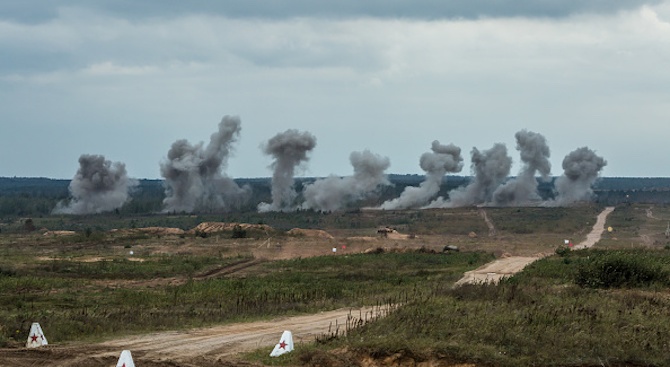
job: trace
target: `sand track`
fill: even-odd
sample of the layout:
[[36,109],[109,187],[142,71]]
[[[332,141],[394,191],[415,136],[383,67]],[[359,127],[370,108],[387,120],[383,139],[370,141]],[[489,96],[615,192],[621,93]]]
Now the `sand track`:
[[78,344],[58,345],[51,345],[45,348],[27,349],[0,349],[0,365],[16,367],[46,365],[57,367],[70,367],[87,366],[92,367],[113,365],[123,349],[131,350],[136,366],[197,366],[201,367],[220,366],[244,366],[249,364],[236,360],[236,354],[261,348],[267,349],[268,355],[284,330],[291,330],[296,345],[313,341],[317,336],[333,332],[337,329],[341,332],[346,331],[346,325],[356,322],[360,319],[367,320],[385,316],[390,308],[376,307],[357,309],[341,309],[309,315],[279,318],[266,321],[233,324],[206,328],[155,333],[126,337],[95,344],[82,345]]
[[[462,278],[454,284],[457,286],[470,283],[484,283],[488,282],[497,283],[503,278],[511,276],[519,272],[529,264],[544,257],[552,255],[552,253],[542,253],[531,257],[510,256],[501,258],[472,271],[466,272]],[[612,207],[606,207],[597,217],[596,222],[584,241],[575,246],[574,249],[585,249],[593,246],[600,240],[605,228],[606,218],[616,208]]]

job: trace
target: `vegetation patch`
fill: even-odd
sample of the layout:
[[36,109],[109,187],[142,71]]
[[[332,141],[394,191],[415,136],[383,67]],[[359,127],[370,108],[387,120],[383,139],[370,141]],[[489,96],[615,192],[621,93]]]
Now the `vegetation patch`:
[[[492,256],[478,253],[450,254],[408,253],[392,253],[377,255],[328,256],[256,264],[256,270],[243,277],[231,277],[195,279],[194,275],[212,268],[238,263],[241,258],[225,258],[189,256],[146,257],[142,262],[121,259],[86,263],[67,260],[44,261],[0,276],[0,324],[4,325],[2,340],[24,341],[29,323],[39,321],[55,341],[79,340],[126,333],[136,333],[216,324],[356,306],[403,302],[451,285],[464,271],[489,261]],[[157,282],[156,277],[183,278],[181,283]]]
[[[381,359],[394,355],[431,357],[458,362],[500,366],[543,365],[667,365],[670,346],[667,341],[670,335],[670,293],[664,280],[670,257],[664,252],[651,253],[640,251],[617,252],[609,254],[604,251],[575,251],[568,262],[557,256],[538,261],[521,273],[497,285],[465,285],[455,289],[442,289],[407,304],[385,318],[351,331],[347,336],[330,342],[329,347],[337,349],[345,347],[355,353],[377,356]],[[599,265],[624,262],[634,272],[646,274],[651,269],[659,271],[660,279],[652,281],[630,281],[619,283],[626,289],[598,289],[577,284],[583,267],[603,268]],[[657,260],[651,264],[647,264],[653,258]]]
[[616,251],[611,252],[600,251],[594,252],[590,257],[581,261],[575,278],[575,283],[583,287],[598,288],[623,288],[648,287],[655,284],[661,287],[666,287],[670,285],[670,272],[665,268],[667,259],[657,256],[653,253],[637,251],[636,252]]

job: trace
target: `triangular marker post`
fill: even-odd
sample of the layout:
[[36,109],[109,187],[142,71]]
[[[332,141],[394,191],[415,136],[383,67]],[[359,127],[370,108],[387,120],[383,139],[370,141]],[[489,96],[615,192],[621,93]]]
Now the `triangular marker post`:
[[116,366],[117,367],[135,367],[131,354],[132,353],[128,350],[123,350],[121,353],[120,357]]
[[282,335],[278,344],[276,344],[273,350],[270,354],[271,357],[276,357],[292,351],[293,351],[294,347],[293,339],[291,331],[284,331]]
[[30,331],[26,344],[26,348],[34,348],[43,346],[48,344],[47,340],[45,336],[39,323],[32,323]]

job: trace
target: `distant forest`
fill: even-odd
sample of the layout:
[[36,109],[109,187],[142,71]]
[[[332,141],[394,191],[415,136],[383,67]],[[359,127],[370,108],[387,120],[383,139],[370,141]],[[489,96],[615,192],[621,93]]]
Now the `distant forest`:
[[[42,178],[0,177],[0,217],[24,217],[49,215],[58,203],[69,198],[69,180]],[[594,186],[595,200],[599,204],[613,205],[628,202],[661,204],[670,202],[670,178],[648,178],[606,177],[598,180]],[[129,215],[162,212],[165,195],[163,180],[141,179],[137,188],[131,194],[132,200],[119,209],[117,213]],[[377,196],[358,204],[364,206],[375,206],[386,200],[398,197],[406,186],[418,186],[424,179],[424,175],[406,175],[390,174],[389,179],[393,185],[381,188]],[[243,178],[234,180],[240,185],[250,185],[253,190],[253,197],[242,211],[256,211],[258,203],[271,201],[271,178]],[[447,176],[443,182],[439,195],[448,198],[448,192],[469,182],[471,178],[464,176]],[[539,192],[544,199],[554,198],[553,178],[547,182],[539,180]],[[301,192],[304,184],[312,182],[317,178],[296,178],[296,191]]]

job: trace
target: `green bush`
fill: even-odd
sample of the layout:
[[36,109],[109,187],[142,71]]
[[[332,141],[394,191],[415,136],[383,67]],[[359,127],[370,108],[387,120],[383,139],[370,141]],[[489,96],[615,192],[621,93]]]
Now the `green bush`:
[[571,250],[569,247],[561,245],[562,246],[557,247],[555,251],[555,253],[561,257],[564,257],[568,255],[571,251]]
[[575,281],[579,286],[590,288],[615,288],[649,286],[654,283],[659,283],[663,285],[670,284],[667,270],[663,269],[660,263],[647,256],[639,256],[639,254],[620,252],[611,252],[609,253],[596,253],[595,255],[583,260],[578,269]]

